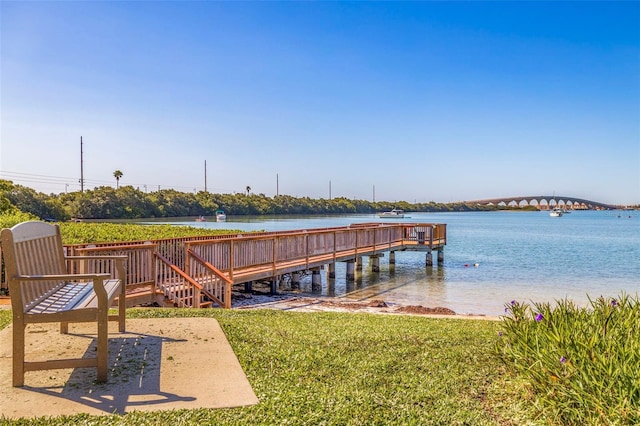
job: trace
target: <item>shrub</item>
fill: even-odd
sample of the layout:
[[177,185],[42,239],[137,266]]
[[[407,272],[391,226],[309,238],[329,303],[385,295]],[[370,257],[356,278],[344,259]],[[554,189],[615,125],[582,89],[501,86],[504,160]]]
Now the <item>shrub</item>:
[[62,222],[60,223],[62,238],[64,244],[79,244],[113,242],[155,240],[169,238],[178,238],[192,236],[207,236],[223,234],[238,233],[244,231],[232,230],[225,230],[191,227],[187,226],[159,225],[144,225],[132,223],[121,223],[117,224],[104,222],[100,223],[88,223],[82,222],[78,223]]
[[579,307],[569,300],[559,300],[554,308],[547,303],[531,305],[514,301],[506,305],[497,351],[502,359],[518,373],[530,386],[538,408],[547,420],[554,424],[570,425],[575,424],[640,424],[640,336],[638,329],[640,322],[640,307],[637,294],[634,298],[624,294],[617,299],[601,297],[595,300],[589,299],[590,306]]
[[26,221],[39,220],[37,217],[29,213],[25,213],[15,209],[4,212],[0,215],[0,229],[5,228],[10,228],[19,223]]

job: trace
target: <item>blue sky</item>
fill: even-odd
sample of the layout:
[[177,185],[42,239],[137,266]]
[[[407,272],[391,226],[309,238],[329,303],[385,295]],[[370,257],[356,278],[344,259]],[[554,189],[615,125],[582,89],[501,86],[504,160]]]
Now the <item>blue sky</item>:
[[168,187],[184,191],[204,190],[204,165],[207,161],[207,190],[222,193],[243,192],[248,185],[257,193],[328,198],[330,186],[332,196],[372,200],[374,192],[377,201],[444,202],[519,195],[557,194],[619,204],[640,203],[640,2],[49,2],[1,2],[1,114],[0,177],[47,193],[79,190],[81,135],[83,139],[85,188],[115,184],[114,170],[124,172],[120,184],[151,190]]

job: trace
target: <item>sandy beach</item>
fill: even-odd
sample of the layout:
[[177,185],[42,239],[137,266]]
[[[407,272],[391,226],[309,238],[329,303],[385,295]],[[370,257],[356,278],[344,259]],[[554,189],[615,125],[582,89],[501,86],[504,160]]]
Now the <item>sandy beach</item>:
[[234,291],[232,297],[233,308],[242,310],[253,309],[270,309],[300,312],[341,312],[398,315],[417,315],[438,318],[479,319],[492,320],[499,320],[497,316],[475,315],[461,315],[445,307],[431,307],[419,305],[404,305],[387,302],[382,298],[374,299],[362,302],[346,300],[342,298],[315,297],[289,292],[283,292],[273,295],[257,292],[247,293]]

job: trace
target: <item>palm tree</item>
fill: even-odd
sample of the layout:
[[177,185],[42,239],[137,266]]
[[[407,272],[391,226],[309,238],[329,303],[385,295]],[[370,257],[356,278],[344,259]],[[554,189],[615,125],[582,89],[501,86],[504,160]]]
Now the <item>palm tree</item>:
[[246,186],[247,196],[248,196],[251,190],[251,187],[250,186]]
[[120,170],[116,170],[115,172],[114,170],[113,176],[115,177],[117,185],[117,190],[119,187],[119,181],[123,174]]

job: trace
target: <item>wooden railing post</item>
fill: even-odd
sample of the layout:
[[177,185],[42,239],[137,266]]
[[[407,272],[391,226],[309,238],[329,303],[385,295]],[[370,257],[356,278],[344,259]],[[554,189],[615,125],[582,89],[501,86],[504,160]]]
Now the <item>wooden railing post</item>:
[[304,237],[305,237],[306,256],[305,259],[305,268],[308,269],[309,265],[309,256],[310,258],[309,249],[309,237],[308,233],[305,233]]
[[272,270],[275,275],[277,260],[277,244],[278,238],[277,236],[272,239]]
[[429,233],[429,247],[431,248],[433,247],[434,235],[434,230],[435,232],[437,228],[436,228],[433,226],[432,226]]
[[355,246],[354,250],[355,256],[357,259],[358,251],[358,231],[356,228],[355,233]]
[[376,252],[377,234],[378,230],[376,229],[374,229],[373,236],[373,245],[374,255]]
[[200,288],[196,287],[193,287],[193,298],[191,307],[198,308],[202,307],[201,306],[201,292]]
[[191,267],[189,259],[189,253],[190,245],[187,241],[184,245],[184,264],[183,269],[186,274],[190,276],[192,275],[191,271]]
[[229,276],[232,281],[234,280],[234,247],[233,240],[230,240],[230,244],[229,263]]
[[333,236],[333,262],[335,265],[336,261],[337,252],[336,250],[337,240],[336,231],[334,231],[332,232]]
[[232,289],[233,283],[229,283],[225,286],[224,297],[224,308],[229,309],[232,307]]

